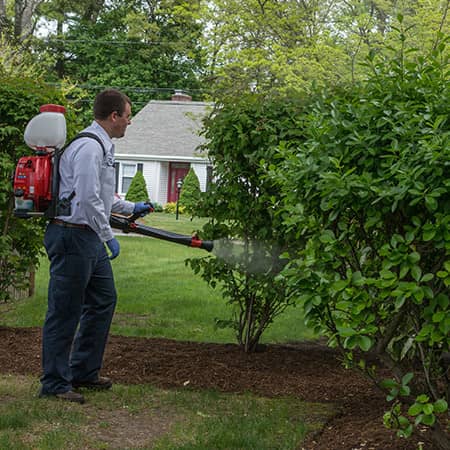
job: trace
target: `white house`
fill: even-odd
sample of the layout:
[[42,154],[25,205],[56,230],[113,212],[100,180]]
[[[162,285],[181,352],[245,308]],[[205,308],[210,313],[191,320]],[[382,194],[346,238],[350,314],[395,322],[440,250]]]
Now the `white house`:
[[199,146],[204,143],[204,138],[198,134],[202,127],[202,118],[212,110],[212,103],[192,101],[190,96],[177,91],[169,101],[151,101],[132,119],[125,136],[115,142],[116,178],[116,190],[118,194],[124,197],[133,178],[137,171],[142,171],[145,179],[150,200],[163,205],[168,202],[175,202],[177,198],[177,181],[183,179],[192,166],[199,180],[201,190],[205,192],[211,173],[211,165],[205,153],[199,151]]

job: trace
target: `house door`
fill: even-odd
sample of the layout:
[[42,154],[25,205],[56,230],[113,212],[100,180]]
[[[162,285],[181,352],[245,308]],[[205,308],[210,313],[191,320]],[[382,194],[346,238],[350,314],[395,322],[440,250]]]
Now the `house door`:
[[183,180],[188,172],[190,167],[190,163],[170,163],[169,168],[169,176],[168,183],[169,181],[168,192],[168,202],[177,202],[177,180]]

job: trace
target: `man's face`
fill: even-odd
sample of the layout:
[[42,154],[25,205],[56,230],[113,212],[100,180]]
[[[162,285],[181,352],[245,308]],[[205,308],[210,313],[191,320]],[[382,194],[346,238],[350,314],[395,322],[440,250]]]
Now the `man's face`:
[[116,112],[112,113],[113,126],[112,127],[112,136],[110,137],[116,138],[120,138],[124,136],[127,127],[131,122],[131,107],[129,103],[126,103],[124,112],[121,116]]

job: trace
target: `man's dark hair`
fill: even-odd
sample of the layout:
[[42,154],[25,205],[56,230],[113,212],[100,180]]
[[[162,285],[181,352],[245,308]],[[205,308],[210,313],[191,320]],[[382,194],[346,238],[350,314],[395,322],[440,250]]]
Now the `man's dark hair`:
[[113,89],[106,89],[98,94],[95,99],[93,109],[94,114],[94,118],[102,120],[106,119],[112,112],[116,111],[120,116],[124,113],[126,104],[129,103],[131,106],[131,102],[128,96],[117,90]]

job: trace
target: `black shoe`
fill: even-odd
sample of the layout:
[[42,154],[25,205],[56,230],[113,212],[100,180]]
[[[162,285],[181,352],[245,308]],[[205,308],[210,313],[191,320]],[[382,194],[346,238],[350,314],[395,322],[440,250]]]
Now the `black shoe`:
[[61,400],[78,403],[80,404],[84,404],[85,402],[84,396],[80,394],[71,390],[69,390],[69,391],[61,393],[53,394],[46,394],[40,393],[39,396],[41,398],[49,398],[53,397]]
[[108,378],[104,377],[100,377],[96,380],[88,381],[77,381],[73,380],[72,382],[72,386],[77,389],[79,388],[83,388],[97,390],[107,390],[111,388],[112,386],[112,381]]

